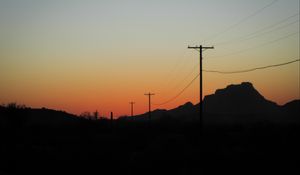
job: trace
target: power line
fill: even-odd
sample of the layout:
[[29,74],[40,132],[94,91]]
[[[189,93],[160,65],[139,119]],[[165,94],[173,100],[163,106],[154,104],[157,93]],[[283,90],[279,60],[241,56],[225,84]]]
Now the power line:
[[[253,17],[260,13],[277,2],[279,0],[273,0],[273,1],[251,14],[234,24],[230,26],[221,32],[217,34],[214,36],[212,36],[206,40],[210,40],[230,30]],[[245,39],[248,40],[250,36],[263,31],[269,28],[271,28],[286,21],[287,20],[298,15],[299,13],[292,15],[276,23],[259,30],[255,32],[251,33],[245,36],[247,37],[249,37]],[[220,57],[238,53],[246,51],[254,48],[259,47],[259,46],[255,46],[255,47],[248,48],[237,52],[226,54],[227,55],[218,56],[216,57]],[[275,40],[269,41],[271,42],[264,43],[261,45],[260,46],[271,43],[285,38],[290,36],[296,34],[296,33],[293,33],[289,35]],[[187,87],[185,87],[183,91],[172,98],[176,99]],[[184,79],[179,82],[181,82],[185,80],[192,72],[191,72],[187,74]],[[162,103],[160,104],[155,104],[157,105],[161,105],[166,103]],[[177,67],[178,64],[177,63],[175,67]],[[273,28],[272,31],[274,30]],[[250,38],[251,39],[253,36]],[[294,21],[293,23],[295,23]],[[281,26],[280,28],[282,28]],[[265,31],[264,33],[266,33]],[[296,32],[298,33],[300,32]],[[259,35],[261,35],[260,33]],[[179,62],[178,60],[177,62]],[[172,101],[171,99],[170,101]]]
[[184,78],[183,78],[172,88],[175,89],[181,85],[189,76],[190,78],[190,76],[195,70],[199,65],[200,64],[198,64],[194,65],[194,66],[190,71],[187,75],[186,73],[186,77],[185,75]]
[[[172,90],[173,88],[173,90],[178,88],[189,76],[190,78],[190,76],[195,70],[199,65],[201,63],[197,63],[199,64],[194,65],[192,69],[183,77],[185,78],[183,78],[174,86],[173,86]],[[204,52],[205,52],[205,50],[201,51]],[[194,49],[198,51],[200,50]]]
[[[185,78],[179,79],[181,80],[177,82],[179,83],[177,83],[173,86],[172,87],[173,90],[178,88],[189,76],[190,78],[190,76],[195,70],[199,65],[201,63],[194,65],[190,71],[183,77]],[[197,51],[200,51],[196,49],[194,49]],[[205,52],[205,50],[201,51],[204,52]]]
[[175,76],[180,72],[178,71],[185,67],[187,63],[186,60],[184,63],[183,61],[186,56],[187,52],[184,52],[181,57],[180,55],[179,57],[178,57],[175,62],[176,62],[170,71],[168,71],[167,75],[166,73],[166,78],[164,82],[162,84],[164,90],[165,87],[169,87],[169,84],[171,84],[176,80],[178,76]]
[[[288,21],[290,19],[300,14],[298,13],[291,15],[277,22],[262,28],[258,30],[244,36],[245,37],[240,37],[233,40],[218,43],[215,45],[224,45],[237,41],[239,42],[249,40],[265,34],[271,33],[272,32],[289,26],[298,22],[299,22],[299,20],[293,21],[290,23],[286,24],[282,26],[278,26],[278,25]],[[237,51],[238,52],[232,52],[225,55],[217,56],[211,56],[214,57],[220,57],[232,55],[247,51],[248,50],[253,49],[257,47],[263,46],[267,44],[272,43],[290,36],[295,34],[297,33],[293,33],[291,34],[283,37],[264,43],[261,45],[252,47]],[[173,89],[177,89],[194,71],[195,68],[198,68],[196,64],[189,73],[177,83],[173,86]],[[168,76],[177,69],[179,68],[179,63],[182,62],[183,59],[186,55],[186,51],[183,56],[184,57],[179,58],[174,62],[176,62],[173,68],[168,74]],[[176,79],[173,75],[172,77],[174,78],[169,78],[165,81],[164,86],[165,87]],[[271,27],[277,27],[275,28],[271,29],[273,28]],[[194,49],[198,51],[200,50]],[[184,67],[182,66],[184,65],[180,66],[180,67]],[[204,49],[203,52],[205,51]]]
[[220,32],[219,33],[212,36],[211,36],[204,41],[206,41],[211,40],[215,38],[220,35],[225,33],[237,26],[253,17],[257,15],[263,11],[267,8],[271,6],[277,2],[279,0],[273,0],[272,2],[259,9],[253,13],[247,16],[236,23],[230,26],[224,30]]
[[[161,89],[165,89],[166,86],[167,87],[167,84],[171,84],[175,83],[174,84],[172,87],[173,90],[178,88],[184,81],[185,80],[192,74],[197,67],[197,65],[194,65],[194,66],[189,73],[188,73],[183,77],[185,78],[179,79],[181,80],[177,82],[179,83],[176,83],[176,79],[180,77],[178,76],[177,75],[179,70],[184,68],[185,67],[186,67],[187,63],[186,60],[184,64],[182,64],[179,68],[178,66],[179,60],[183,60],[186,56],[186,51],[185,54],[181,57],[182,58],[177,60],[178,64],[177,62],[176,66],[179,69],[175,71],[175,69],[174,69],[168,73],[171,74],[173,71],[176,76],[172,76],[171,78],[167,78],[164,82],[162,86],[163,88]],[[201,51],[203,52],[207,51],[205,50]],[[200,51],[196,49],[194,49],[197,51]],[[171,88],[171,86],[168,86],[169,87]]]
[[291,61],[278,64],[271,65],[259,67],[252,68],[243,70],[231,71],[226,71],[210,70],[205,70],[205,69],[202,71],[207,72],[214,73],[225,74],[229,74],[244,73],[253,71],[257,70],[270,68],[273,67],[277,67],[286,65],[296,62],[300,61],[300,59],[295,59],[297,60],[293,60]]
[[[278,64],[270,65],[259,67],[257,67],[249,69],[234,71],[227,71],[209,70],[203,69],[203,72],[217,73],[222,74],[231,74],[242,73],[249,72],[257,70],[265,69],[269,68],[282,66],[290,64],[296,62],[298,62],[300,59],[296,59],[291,61]],[[161,103],[151,103],[158,106],[166,104],[174,100],[178,97],[190,86],[191,86],[194,81],[198,78],[200,74],[198,74],[180,91],[174,96],[168,100],[165,101]],[[300,62],[299,62],[299,66],[300,64]]]
[[295,17],[295,16],[299,15],[299,13],[295,13],[297,14],[294,14],[277,22],[267,26],[263,28],[253,32],[249,34],[244,36],[245,37],[240,37],[233,40],[226,41],[217,43],[214,45],[222,45],[233,42],[234,41],[238,40],[242,38],[242,39],[248,37],[253,36],[251,35],[256,35],[256,34],[261,32],[267,29],[271,28],[287,21],[291,18]]
[[255,45],[255,46],[244,49],[237,51],[233,52],[218,56],[211,56],[211,58],[217,58],[222,57],[229,56],[237,54],[253,49],[267,45],[271,44],[278,41],[285,39],[299,33],[299,31],[297,32],[291,33],[282,37],[266,42],[259,45]]
[[278,25],[279,24],[286,22],[290,19],[294,17],[299,15],[299,13],[295,13],[297,14],[294,14],[277,22],[263,28],[249,34],[246,36],[250,36],[263,31],[267,29],[271,28]]
[[292,22],[282,26],[279,26],[270,30],[265,31],[263,32],[261,31],[256,33],[250,34],[244,37],[243,37],[233,40],[230,41],[217,43],[216,45],[221,46],[219,45],[224,45],[229,44],[233,42],[239,42],[249,40],[257,37],[260,36],[267,34],[268,34],[277,30],[279,30],[290,26],[291,25],[295,24],[295,23],[299,22],[299,18],[298,20],[292,21]]
[[180,92],[173,97],[166,101],[162,103],[157,104],[155,103],[152,104],[156,105],[163,105],[168,103],[174,100],[179,96],[193,83],[200,75],[201,74],[197,74],[197,76],[192,79]]

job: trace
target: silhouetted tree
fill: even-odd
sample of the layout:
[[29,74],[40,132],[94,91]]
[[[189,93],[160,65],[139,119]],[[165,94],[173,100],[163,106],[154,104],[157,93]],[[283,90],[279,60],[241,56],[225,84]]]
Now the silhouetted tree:
[[82,117],[86,119],[91,119],[91,113],[87,111],[86,111],[82,113],[81,112],[80,117]]
[[17,103],[13,102],[12,103],[8,103],[6,107],[9,109],[16,109],[17,107]]
[[22,104],[23,105],[20,105],[15,102],[10,102],[12,103],[9,103],[5,106],[9,109],[25,109],[26,107],[26,106]]
[[5,115],[7,119],[6,119],[8,123],[10,126],[11,127],[16,129],[22,127],[27,120],[27,110],[25,105],[18,105],[17,103],[13,102],[12,103],[8,103],[6,106],[6,115]]

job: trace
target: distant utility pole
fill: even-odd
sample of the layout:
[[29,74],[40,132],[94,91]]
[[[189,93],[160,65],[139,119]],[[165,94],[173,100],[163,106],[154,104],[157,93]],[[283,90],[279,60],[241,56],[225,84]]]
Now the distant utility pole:
[[113,121],[113,112],[111,112],[110,115],[110,120]]
[[133,117],[133,107],[135,103],[136,102],[129,102],[131,105],[131,117]]
[[110,113],[110,118],[111,130],[113,129],[113,112]]
[[149,93],[143,95],[147,95],[149,98],[149,121],[151,121],[151,96],[156,94],[152,93],[149,92]]
[[203,80],[202,75],[202,58],[203,60],[202,54],[203,50],[210,49],[214,49],[214,47],[204,47],[202,45],[193,47],[188,46],[188,49],[194,49],[199,51],[200,55],[200,104],[199,102],[200,110],[199,112],[200,116],[199,114],[200,124],[200,129],[202,132],[203,118],[203,100],[202,102],[203,94],[203,89],[202,84]]

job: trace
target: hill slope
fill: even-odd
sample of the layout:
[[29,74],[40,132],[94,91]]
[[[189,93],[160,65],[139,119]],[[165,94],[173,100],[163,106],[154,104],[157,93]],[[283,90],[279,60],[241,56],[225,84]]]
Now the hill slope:
[[[250,82],[243,82],[242,84],[230,85],[223,89],[216,90],[214,94],[208,95],[203,99],[204,115],[205,115],[204,122],[213,123],[223,123],[248,122],[271,121],[275,122],[290,121],[296,122],[300,120],[298,116],[300,107],[300,100],[296,100],[283,106],[280,106],[273,102],[264,98],[264,96],[259,93]],[[156,121],[160,120],[194,121],[199,119],[199,104],[195,105],[189,102],[171,110],[154,110],[152,113],[152,120]],[[147,113],[131,118],[127,117],[126,120],[137,121],[143,121],[148,120],[148,113]]]
[[73,123],[81,120],[83,120],[76,116],[62,111],[58,111],[44,108],[40,109],[27,108],[7,107],[0,106],[0,127],[6,127],[17,126],[15,127],[24,126],[59,126],[64,124]]

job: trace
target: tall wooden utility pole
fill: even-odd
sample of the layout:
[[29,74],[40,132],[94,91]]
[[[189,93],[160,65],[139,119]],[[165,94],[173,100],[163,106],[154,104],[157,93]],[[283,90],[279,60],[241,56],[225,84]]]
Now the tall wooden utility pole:
[[203,88],[202,81],[203,83],[202,68],[202,58],[203,60],[202,54],[203,50],[210,49],[214,49],[214,47],[204,47],[202,45],[193,47],[188,46],[188,49],[194,49],[199,51],[200,55],[200,104],[199,102],[200,109],[199,113],[200,127],[200,132],[202,132],[203,122],[203,100],[202,102],[203,96]]
[[150,93],[144,94],[145,95],[149,97],[149,121],[151,121],[151,96],[156,94],[152,93],[148,92]]

